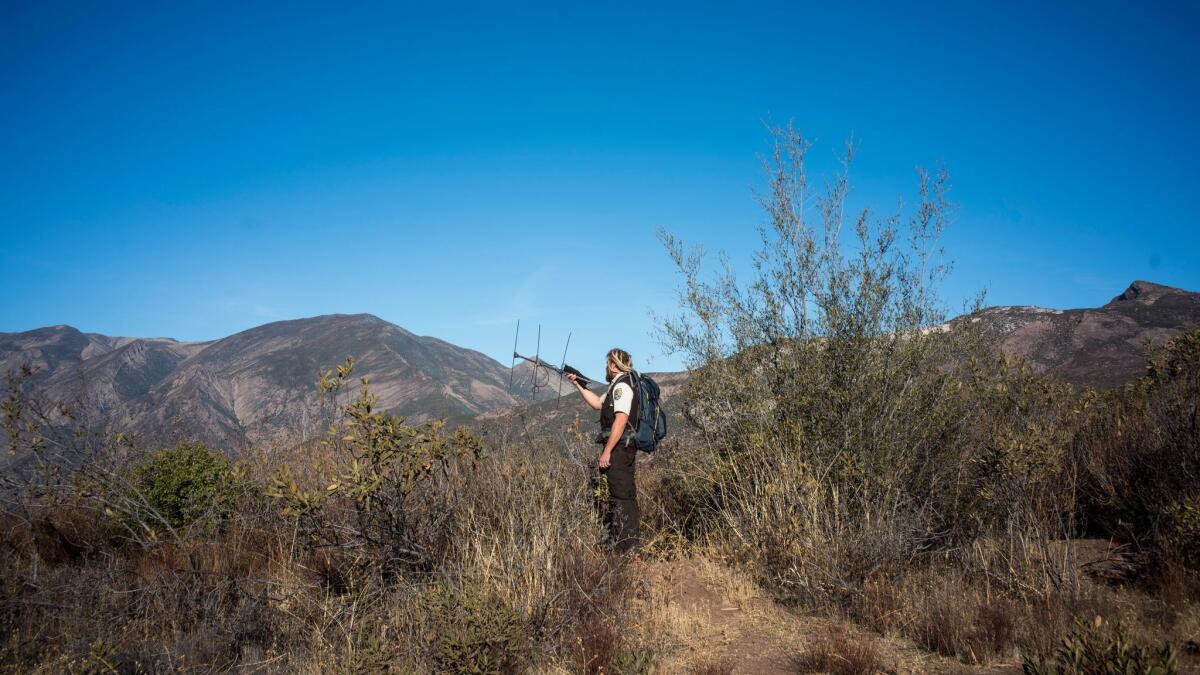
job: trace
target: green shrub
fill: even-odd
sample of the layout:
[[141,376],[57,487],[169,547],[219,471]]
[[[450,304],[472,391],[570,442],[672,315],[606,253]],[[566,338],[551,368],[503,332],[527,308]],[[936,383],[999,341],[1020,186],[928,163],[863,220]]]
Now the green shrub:
[[432,630],[435,635],[434,656],[439,672],[470,674],[510,673],[519,670],[524,639],[524,624],[516,611],[481,584],[469,582],[456,589],[442,583],[432,588],[428,596]]
[[1077,617],[1075,628],[1050,659],[1040,659],[1025,655],[1022,668],[1026,675],[1169,675],[1178,672],[1175,653],[1167,643],[1155,649],[1130,636],[1126,627],[1119,623],[1111,627],[1098,616],[1090,623]]
[[128,517],[135,519],[140,527],[156,530],[185,527],[196,523],[211,529],[231,514],[242,491],[240,476],[228,459],[201,443],[181,443],[172,448],[159,450],[131,467],[126,499],[129,506]]
[[1163,510],[1165,521],[1163,530],[1166,538],[1166,546],[1175,553],[1176,558],[1192,569],[1200,569],[1200,494],[1182,495],[1178,501],[1168,503]]
[[406,661],[404,636],[396,634],[388,624],[376,615],[367,614],[357,625],[352,652],[340,658],[340,663],[344,663],[344,672],[348,675],[414,675],[422,670]]
[[656,671],[657,661],[657,656],[652,649],[639,648],[622,650],[617,653],[610,667],[613,675],[650,675]]

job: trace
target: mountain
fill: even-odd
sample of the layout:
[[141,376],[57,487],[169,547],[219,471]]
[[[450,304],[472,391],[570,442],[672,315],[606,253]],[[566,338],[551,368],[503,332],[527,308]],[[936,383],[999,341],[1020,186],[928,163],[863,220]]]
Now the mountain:
[[1145,370],[1145,344],[1158,346],[1192,327],[1200,326],[1200,294],[1144,281],[1134,281],[1125,291],[1100,308],[1059,310],[1036,307],[991,307],[951,322],[981,322],[987,332],[1006,353],[1026,359],[1036,371],[1076,384],[1097,387],[1112,387],[1134,378]]
[[[113,429],[138,433],[149,443],[167,443],[178,438],[197,438],[227,449],[316,432],[319,416],[316,387],[317,371],[343,363],[348,355],[356,358],[355,376],[368,376],[380,408],[420,421],[442,416],[454,422],[495,420],[511,408],[537,418],[592,418],[595,414],[579,406],[572,387],[565,383],[563,404],[545,403],[557,399],[558,376],[540,375],[537,399],[533,397],[530,365],[521,363],[512,369],[480,353],[432,337],[420,336],[368,314],[323,316],[271,323],[210,342],[183,342],[167,338],[108,337],[61,325],[19,333],[0,333],[0,368],[7,372],[27,362],[39,368],[31,384],[53,401],[80,401],[94,417],[108,421]],[[1137,280],[1128,289],[1100,308],[1060,310],[1035,307],[993,307],[950,321],[949,328],[967,321],[981,326],[1005,352],[1026,359],[1037,371],[1080,385],[1110,387],[1138,376],[1145,366],[1144,343],[1157,345],[1200,323],[1200,294]],[[659,373],[668,410],[672,410],[687,373]]]
[[[114,428],[136,432],[157,443],[179,438],[198,438],[222,447],[237,447],[304,431],[318,420],[316,385],[318,371],[343,363],[349,355],[356,357],[355,377],[368,377],[381,409],[421,421],[437,417],[467,417],[515,405],[525,394],[516,387],[529,379],[527,371],[514,373],[514,394],[509,394],[509,368],[480,353],[431,337],[419,336],[369,314],[332,315],[267,324],[212,342],[187,343],[165,338],[123,338],[84,333],[66,325],[18,333],[0,334],[0,365],[6,372],[26,362],[38,367],[33,384],[51,400],[85,400],[90,411],[101,414]],[[550,387],[538,393],[542,399],[556,395]]]

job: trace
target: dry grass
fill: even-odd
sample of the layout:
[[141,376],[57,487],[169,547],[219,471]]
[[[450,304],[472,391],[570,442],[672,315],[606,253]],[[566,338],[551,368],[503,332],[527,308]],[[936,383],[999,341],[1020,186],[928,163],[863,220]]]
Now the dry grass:
[[732,657],[725,656],[723,657],[715,657],[701,660],[688,671],[692,675],[731,675],[734,671],[734,661]]
[[[327,535],[344,530],[346,508],[307,521],[281,515],[275,504],[255,492],[215,530],[164,534],[133,543],[111,527],[98,494],[67,492],[23,504],[1,520],[0,570],[7,580],[0,598],[0,660],[21,673],[100,670],[207,671],[247,668],[260,672],[329,672],[350,667],[367,673],[396,668],[428,673],[449,658],[473,658],[473,644],[491,645],[491,663],[570,672],[612,672],[613,664],[652,662],[651,640],[629,630],[634,621],[629,609],[640,586],[621,560],[603,550],[586,479],[552,450],[526,447],[505,449],[480,461],[454,461],[435,487],[444,497],[428,503],[440,512],[409,510],[405,516],[443,524],[437,563],[427,570],[396,575],[374,551]],[[327,483],[328,477],[311,466],[337,467],[338,461],[314,447],[304,451],[313,462],[294,474],[300,488]],[[478,617],[439,611],[438,588],[476,594]],[[263,464],[273,453],[251,454],[239,469],[261,491],[271,474]]]
[[842,626],[833,626],[821,635],[805,653],[795,658],[795,670],[800,673],[829,673],[833,675],[872,675],[893,669],[884,659],[876,638],[868,635],[853,635]]
[[[843,599],[808,610],[855,619],[863,629],[828,627],[828,620],[791,613],[775,602],[779,590],[752,548],[733,556],[722,542],[710,548],[676,538],[657,552],[676,559],[648,562],[635,572],[602,550],[584,473],[548,449],[518,446],[488,456],[485,462],[455,462],[439,488],[453,496],[453,513],[438,566],[428,572],[386,576],[373,558],[355,547],[313,546],[296,526],[255,495],[215,531],[131,543],[118,537],[88,500],[48,500],[4,519],[0,566],[8,582],[0,596],[4,661],[22,673],[114,668],[201,671],[242,668],[266,672],[326,672],[335,668],[437,670],[449,634],[486,644],[511,645],[513,661],[534,672],[595,673],[658,667],[660,672],[739,672],[775,666],[796,653],[792,666],[810,672],[874,672],[884,668],[925,668],[919,649],[970,665],[1016,664],[1020,653],[1051,654],[1076,616],[1100,616],[1131,625],[1142,640],[1165,634],[1180,648],[1183,665],[1193,662],[1185,647],[1200,628],[1189,575],[1159,575],[1151,591],[1110,588],[1079,573],[1080,556],[1067,545],[989,538],[955,553],[906,561],[824,597]],[[809,520],[822,538],[805,537],[775,549],[795,560],[821,561],[814,579],[854,581],[835,570],[834,560],[864,560],[852,540],[831,553],[833,521]],[[456,618],[434,611],[433,589],[479,583],[489,615],[512,616],[516,626]],[[788,493],[776,493],[759,501],[786,514]],[[809,492],[810,515],[827,513],[828,502]],[[246,463],[244,473],[264,481],[265,468]],[[654,467],[643,489],[655,490]]]
[[925,590],[913,608],[913,621],[909,632],[920,645],[939,654],[955,657],[966,663],[986,663],[1011,656],[1015,642],[1015,617],[1012,604],[1004,598],[988,598],[956,575],[943,573],[923,575],[919,582],[910,587],[915,591]]

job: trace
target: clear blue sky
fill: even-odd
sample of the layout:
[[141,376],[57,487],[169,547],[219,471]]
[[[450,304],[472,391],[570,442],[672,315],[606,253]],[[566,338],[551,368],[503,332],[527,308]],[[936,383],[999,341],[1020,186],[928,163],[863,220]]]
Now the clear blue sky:
[[674,367],[652,340],[649,310],[671,311],[676,279],[653,233],[659,225],[746,265],[762,218],[751,191],[762,183],[757,155],[768,147],[763,120],[788,120],[816,141],[813,169],[825,168],[851,132],[861,143],[855,197],[886,209],[915,186],[913,166],[944,163],[953,176],[956,219],[944,242],[957,267],[945,290],[949,304],[986,286],[991,304],[1099,306],[1137,277],[1200,291],[1200,125],[1200,14],[1195,3],[949,3],[906,8],[834,3],[421,3],[65,3],[4,1],[0,6],[0,332],[62,323],[105,334],[212,339],[273,320],[337,312],[370,312],[406,327],[507,360],[515,319],[523,320],[522,347],[531,351],[537,322],[552,353],[572,330],[572,360],[592,373],[609,345],[622,345],[654,370]]

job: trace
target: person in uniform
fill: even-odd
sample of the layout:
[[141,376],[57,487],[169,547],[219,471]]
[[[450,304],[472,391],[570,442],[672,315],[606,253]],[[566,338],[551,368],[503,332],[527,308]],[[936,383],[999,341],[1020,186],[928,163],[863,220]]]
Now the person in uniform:
[[622,553],[635,553],[640,545],[640,514],[636,498],[635,473],[637,450],[632,443],[631,419],[636,419],[637,409],[632,378],[632,359],[628,352],[614,348],[608,352],[606,359],[606,378],[610,385],[601,397],[582,386],[573,374],[567,376],[590,407],[601,412],[600,419],[601,431],[596,440],[603,447],[598,460],[601,475],[607,476],[609,503],[605,520],[610,542],[616,550]]

